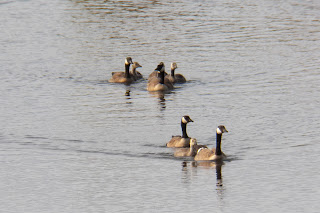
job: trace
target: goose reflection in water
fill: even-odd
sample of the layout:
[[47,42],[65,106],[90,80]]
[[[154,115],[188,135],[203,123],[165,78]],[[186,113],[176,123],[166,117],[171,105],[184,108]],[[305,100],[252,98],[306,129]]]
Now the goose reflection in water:
[[[125,93],[125,96],[130,96],[130,90],[128,88]],[[130,99],[129,97],[128,99]]]
[[165,95],[170,93],[171,92],[160,91],[157,91],[153,92],[149,92],[149,94],[152,94],[150,95],[159,99],[158,102],[161,110],[162,110],[166,109],[166,105],[165,101],[166,103]]
[[216,171],[216,185],[218,188],[223,186],[222,175],[221,168],[222,170],[222,165],[224,165],[223,161],[201,161],[199,162],[194,162],[195,166],[196,167],[200,167],[211,168],[215,167]]
[[126,100],[126,104],[132,104],[131,97],[131,90],[130,89],[126,89],[125,96]]
[[199,161],[193,162],[193,164],[192,165],[196,167],[211,168],[215,168],[216,172],[216,190],[218,202],[218,208],[222,210],[225,204],[224,199],[225,188],[223,184],[222,173],[222,167],[224,164],[225,163],[221,160],[217,160],[219,161]]
[[221,192],[222,192],[223,188],[222,171],[222,167],[224,164],[224,162],[222,161],[188,161],[184,161],[182,164],[182,169],[183,171],[187,171],[188,169],[188,165],[190,162],[191,167],[200,167],[208,169],[213,168],[215,168],[216,172],[216,182],[217,190]]

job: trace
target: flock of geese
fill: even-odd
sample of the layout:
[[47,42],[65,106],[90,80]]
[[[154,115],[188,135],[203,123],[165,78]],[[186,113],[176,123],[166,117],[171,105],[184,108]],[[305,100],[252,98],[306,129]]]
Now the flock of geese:
[[[163,62],[160,62],[157,66],[155,70],[149,75],[148,79],[147,90],[152,92],[157,91],[169,91],[174,89],[174,83],[185,83],[186,81],[185,77],[180,74],[175,74],[175,69],[178,68],[176,63],[174,61],[171,65],[171,74],[167,74],[165,71],[165,66]],[[109,82],[114,83],[119,83],[130,84],[141,79],[143,79],[143,75],[135,69],[142,67],[138,62],[133,62],[131,57],[127,57],[125,60],[125,72],[112,72],[112,76],[109,80]],[[130,66],[132,63],[132,68],[130,71]]]
[[[187,115],[186,115],[181,118],[181,123],[182,135],[176,136],[172,136],[171,140],[165,145],[168,147],[175,148],[174,157],[193,157],[195,161],[217,161],[226,159],[226,155],[221,151],[221,141],[223,133],[228,132],[225,126],[221,125],[217,127],[216,132],[216,148],[210,149],[205,145],[201,145],[197,144],[197,140],[194,138],[190,138],[187,133],[187,124],[194,121]],[[149,75],[148,79],[147,90],[151,92],[158,91],[169,91],[174,89],[174,84],[179,83],[185,83],[186,81],[184,76],[180,74],[175,74],[175,69],[178,68],[176,63],[173,62],[171,65],[171,74],[167,74],[165,71],[165,66],[163,62],[160,62],[157,66],[155,70]],[[131,57],[127,57],[125,60],[125,72],[112,72],[112,76],[108,82],[115,83],[119,83],[130,84],[143,78],[142,74],[135,69],[142,67],[138,62],[133,62]],[[132,69],[130,71],[130,65],[132,65]]]
[[222,152],[221,147],[221,141],[223,133],[228,132],[225,126],[221,125],[217,127],[216,132],[216,148],[209,149],[206,145],[201,145],[197,144],[197,140],[194,138],[190,138],[187,134],[187,124],[194,121],[187,115],[182,117],[181,122],[182,135],[176,136],[172,136],[171,140],[165,145],[168,147],[177,148],[173,155],[176,157],[194,157],[194,161],[217,161],[226,159],[226,155]]

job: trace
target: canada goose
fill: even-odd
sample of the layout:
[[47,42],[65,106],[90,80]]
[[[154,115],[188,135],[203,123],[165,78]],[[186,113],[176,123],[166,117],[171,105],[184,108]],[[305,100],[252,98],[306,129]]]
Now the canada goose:
[[198,161],[211,160],[222,160],[226,158],[226,156],[221,150],[221,141],[222,135],[224,132],[228,132],[225,126],[221,125],[217,127],[216,132],[216,148],[213,148],[212,150],[208,148],[203,148],[199,149],[194,159],[194,160]]
[[183,75],[179,74],[175,74],[175,69],[178,68],[176,63],[174,62],[172,63],[171,64],[171,74],[166,76],[166,79],[167,77],[169,81],[174,84],[177,83],[185,83],[186,81],[185,77]]
[[174,156],[177,157],[194,157],[196,155],[197,151],[196,147],[195,147],[197,144],[197,142],[195,138],[191,138],[190,141],[190,148],[181,148],[175,151]]
[[172,136],[171,140],[165,145],[168,147],[175,147],[179,148],[184,147],[189,147],[190,145],[190,139],[188,135],[187,134],[187,123],[192,122],[194,121],[187,115],[186,115],[182,117],[181,122],[182,136]]
[[172,83],[166,79],[165,81],[164,70],[164,65],[162,61],[157,67],[155,70],[158,72],[159,72],[159,77],[156,77],[152,78],[148,81],[147,90],[150,91],[166,91],[170,90],[174,88]]
[[133,76],[134,80],[138,80],[143,78],[142,74],[138,71],[136,71],[137,68],[142,67],[138,62],[134,62],[132,66],[132,70],[130,72],[131,75]]
[[109,82],[114,83],[124,83],[129,84],[133,82],[134,80],[133,76],[131,75],[129,71],[130,67],[130,64],[133,64],[132,59],[131,57],[127,57],[125,60],[125,72],[112,72],[112,76],[109,81]]
[[[159,72],[156,70],[155,70],[148,76],[148,80],[149,82],[152,78],[156,77],[159,77]],[[158,66],[161,65],[163,65],[163,70],[165,67],[163,62],[160,62]],[[168,75],[164,70],[164,75],[167,76]]]

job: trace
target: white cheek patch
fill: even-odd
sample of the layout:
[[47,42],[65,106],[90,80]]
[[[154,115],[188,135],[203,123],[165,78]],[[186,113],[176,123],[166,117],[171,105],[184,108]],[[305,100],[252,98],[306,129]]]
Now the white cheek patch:
[[222,134],[222,130],[221,132],[220,128],[217,128],[216,130],[217,134]]
[[129,65],[127,64],[132,64],[132,61],[127,59],[126,57],[125,62],[125,64]]
[[187,123],[189,122],[184,118],[186,117],[182,117],[182,122],[186,124]]

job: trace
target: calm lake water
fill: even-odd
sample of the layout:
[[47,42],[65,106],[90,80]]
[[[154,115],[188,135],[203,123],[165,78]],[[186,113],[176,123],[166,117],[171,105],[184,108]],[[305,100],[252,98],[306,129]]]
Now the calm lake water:
[[[0,0],[0,59],[1,65],[0,92],[0,212],[56,213],[121,212],[286,212],[319,212],[320,206],[319,134],[320,122],[320,2],[315,0],[268,1],[264,0],[202,1],[158,1],[138,0],[134,1],[70,0]],[[229,158],[223,165],[207,164],[198,164],[191,159],[177,159],[173,157],[173,150],[164,146],[171,136],[181,134],[180,119],[185,113],[195,121],[187,126],[189,136],[197,138],[198,142],[213,147],[215,143],[215,128],[223,123],[229,131],[222,138],[222,148]],[[146,80],[128,86],[108,83],[112,71],[124,71],[124,60],[128,55],[143,66],[139,70],[146,78],[162,60],[169,72],[171,61],[178,64],[177,73],[182,73],[188,80],[187,84],[177,86],[172,92],[163,96],[146,92]],[[130,89],[130,97],[124,94]]]

